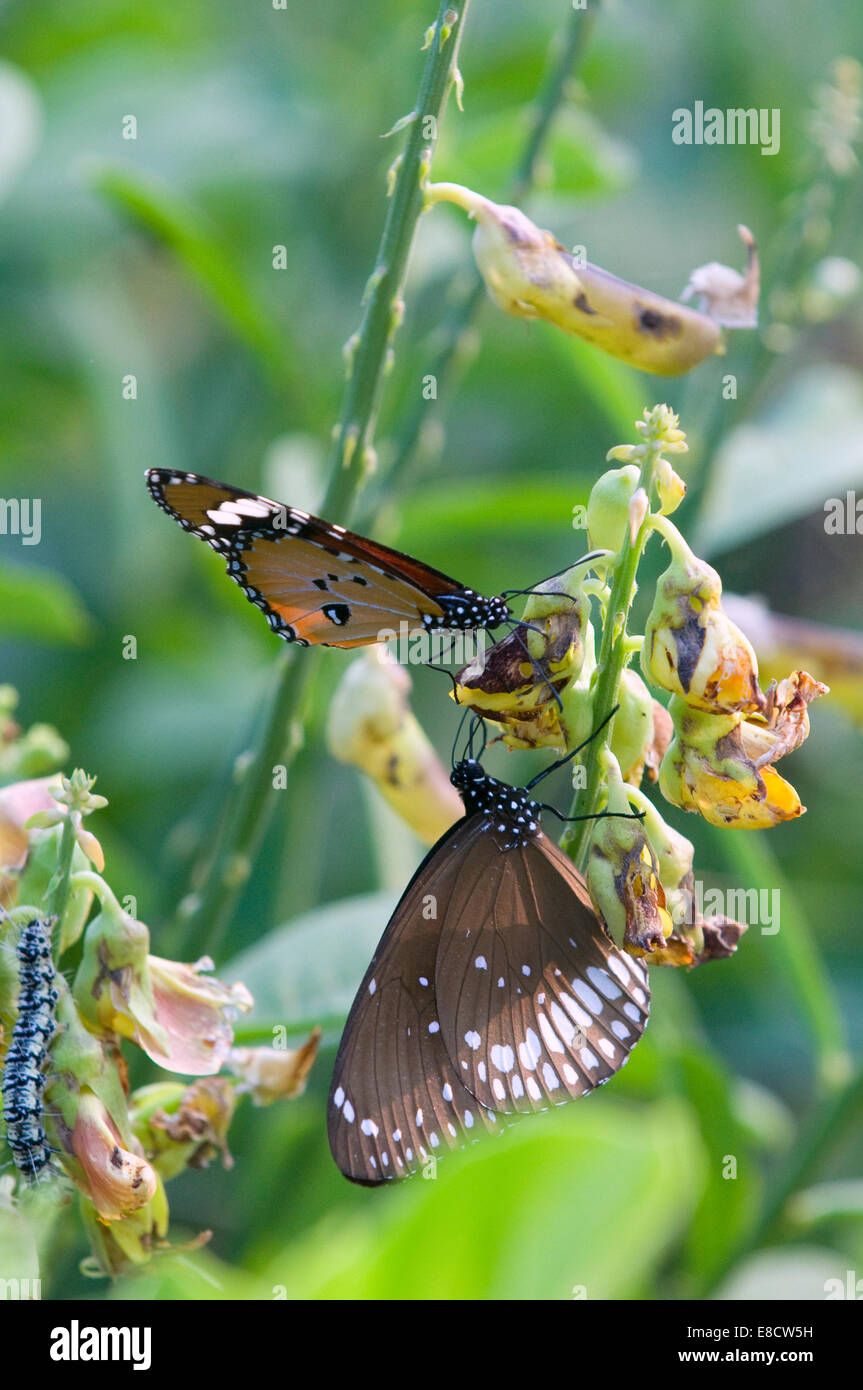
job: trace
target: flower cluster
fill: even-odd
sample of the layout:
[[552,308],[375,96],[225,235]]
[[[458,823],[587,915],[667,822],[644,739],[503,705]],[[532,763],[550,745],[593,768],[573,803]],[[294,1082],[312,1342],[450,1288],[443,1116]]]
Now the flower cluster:
[[[84,819],[106,807],[106,799],[92,792],[93,779],[76,770],[70,777],[53,775],[10,782],[0,792],[0,1067],[17,1010],[18,982],[14,966],[16,933],[27,920],[53,912],[59,920],[53,934],[61,968],[65,951],[77,944],[78,963],[70,982],[60,968],[54,975],[54,1029],[40,1081],[44,1096],[42,1122],[51,1152],[49,1172],[72,1181],[81,1193],[83,1217],[97,1270],[110,1275],[146,1262],[155,1250],[167,1246],[168,1209],[164,1183],[187,1167],[201,1167],[219,1155],[228,1164],[227,1134],[238,1096],[249,1092],[257,1104],[301,1094],[317,1050],[319,1030],[299,1050],[234,1046],[233,1019],[253,1004],[243,984],[226,985],[211,975],[212,962],[205,958],[189,965],[151,954],[149,928],[122,907],[102,874],[106,859],[97,837],[84,826]],[[163,1071],[198,1079],[161,1081],[129,1094],[123,1043],[138,1047]],[[34,747],[34,738],[15,731],[7,720],[3,735],[6,766],[36,770],[25,746],[14,758],[16,740]],[[63,742],[42,730],[37,745],[63,758]]]
[[[693,553],[671,518],[685,496],[685,484],[670,460],[688,450],[676,414],[659,404],[636,423],[638,441],[611,449],[608,468],[591,490],[586,509],[589,553],[529,595],[520,624],[456,676],[453,698],[498,727],[509,748],[550,748],[564,754],[603,730],[574,766],[575,811],[607,814],[562,841],[584,871],[594,907],[605,927],[629,952],[659,964],[690,967],[733,954],[746,926],[722,915],[703,917],[694,888],[693,845],[664,819],[641,785],[652,781],[666,801],[722,827],[765,827],[796,818],[804,809],[794,788],[776,770],[775,764],[801,744],[809,733],[808,705],[828,688],[801,669],[762,690],[751,642],[724,609],[720,574]],[[400,768],[399,739],[424,752],[411,760],[422,795],[411,808],[410,778],[396,779],[406,794],[406,818],[418,829],[434,812],[437,835],[461,813],[440,794],[444,769],[428,762],[429,750],[405,703],[407,678],[400,672],[398,715],[389,738],[378,744],[369,734],[365,700],[354,699],[359,689],[375,696],[379,721],[381,704],[360,660],[346,679],[332,709],[331,730],[341,731],[341,754],[367,769],[393,805],[392,768]],[[653,535],[666,544],[670,561],[657,581],[643,637],[626,631],[639,558]],[[345,709],[352,710],[353,745],[345,735]],[[638,653],[640,672],[629,664]]]

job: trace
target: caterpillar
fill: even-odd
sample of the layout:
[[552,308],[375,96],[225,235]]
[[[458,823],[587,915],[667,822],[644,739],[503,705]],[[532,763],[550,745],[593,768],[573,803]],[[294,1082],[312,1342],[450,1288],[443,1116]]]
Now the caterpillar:
[[22,929],[17,948],[20,986],[17,1018],[4,1062],[0,1087],[7,1143],[16,1166],[29,1181],[34,1181],[49,1163],[51,1152],[42,1122],[42,1093],[45,1082],[45,1063],[49,1046],[55,1030],[54,1009],[58,999],[51,949],[50,922],[34,918]]

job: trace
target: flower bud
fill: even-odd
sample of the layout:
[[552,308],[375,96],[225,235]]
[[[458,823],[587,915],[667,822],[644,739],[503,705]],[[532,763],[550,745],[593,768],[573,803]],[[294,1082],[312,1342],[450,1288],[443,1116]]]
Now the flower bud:
[[330,706],[327,735],[330,752],[341,761],[356,765],[371,778],[384,798],[424,842],[433,843],[463,814],[463,805],[435,751],[409,707],[410,677],[384,647],[375,647],[354,662],[341,681]]
[[686,485],[664,457],[660,457],[657,461],[655,468],[655,478],[660,504],[660,511],[662,515],[670,515],[678,508],[686,493]]
[[721,609],[721,581],[717,572],[694,555],[670,522],[662,532],[672,549],[671,564],[658,579],[653,607],[647,621],[640,661],[642,672],[650,683],[685,699],[690,705],[713,712],[752,711],[763,709],[764,698],[759,688],[757,662],[751,644]]
[[637,787],[640,782],[648,751],[654,739],[653,698],[639,675],[629,667],[622,674],[618,697],[619,707],[614,718],[610,746],[619,764],[624,780]]
[[[18,882],[18,902],[39,902],[45,899],[58,865],[62,832],[62,824],[45,830],[29,829],[25,825],[29,838],[30,849]],[[60,947],[61,954],[78,940],[91,910],[93,894],[89,884],[75,881],[75,873],[89,869],[88,859],[77,841],[73,847],[71,864],[72,880],[62,921]]]
[[619,469],[607,470],[596,482],[590,492],[587,508],[587,521],[588,541],[591,548],[605,548],[617,553],[621,548],[629,521],[629,510],[632,499],[639,485],[640,469],[634,462]]

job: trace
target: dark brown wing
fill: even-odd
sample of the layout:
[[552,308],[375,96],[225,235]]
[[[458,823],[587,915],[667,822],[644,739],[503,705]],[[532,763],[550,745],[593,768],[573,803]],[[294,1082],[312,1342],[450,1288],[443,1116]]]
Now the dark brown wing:
[[421,630],[445,617],[439,597],[457,598],[472,593],[445,574],[407,555],[275,501],[199,475],[154,468],[146,473],[151,497],[186,529],[220,553],[226,561],[229,575],[264,613],[274,631],[291,641],[347,647],[381,641],[381,632],[407,622],[410,630]]
[[459,822],[429,853],[394,911],[349,1015],[335,1066],[328,1118],[330,1145],[339,1168],[356,1181],[375,1182],[421,1169],[430,1158],[475,1138],[481,1126],[500,1131],[496,1113],[538,1109],[594,1089],[624,1064],[646,1026],[649,995],[645,971],[616,949],[593,914],[580,876],[559,849],[543,835],[516,849],[501,849],[501,839],[482,815],[475,814]]
[[328,1131],[332,1155],[344,1175],[361,1183],[376,1183],[418,1171],[434,1157],[502,1124],[466,1090],[443,1045],[435,997],[435,967],[441,923],[437,915],[449,898],[462,870],[462,854],[477,845],[475,817],[459,822],[429,853],[394,911],[349,1013],[335,1065],[328,1104]]
[[582,877],[559,847],[542,833],[513,850],[499,851],[494,833],[487,831],[471,854],[450,895],[437,959],[436,994],[445,1047],[468,1090],[484,1105],[502,1112],[540,1110],[587,1093],[608,1080],[625,1062],[646,1027],[649,1009],[649,988],[644,967],[617,949],[597,920]]

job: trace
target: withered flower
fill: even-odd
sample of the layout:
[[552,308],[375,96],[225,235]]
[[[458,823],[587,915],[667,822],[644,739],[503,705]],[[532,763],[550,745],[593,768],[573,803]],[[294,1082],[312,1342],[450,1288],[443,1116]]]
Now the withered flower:
[[296,1049],[279,1048],[274,1046],[232,1048],[225,1064],[230,1071],[241,1079],[237,1092],[249,1091],[256,1105],[267,1105],[282,1099],[295,1099],[304,1093],[310,1072],[316,1057],[321,1037],[321,1028],[315,1027],[306,1042]]
[[504,725],[503,740],[512,748],[551,747],[563,752],[571,740],[562,695],[582,671],[587,651],[593,652],[589,601],[581,587],[586,574],[583,562],[540,586],[528,599],[522,622],[487,652],[463,668],[456,677],[455,699],[489,720]]
[[764,716],[745,720],[741,714],[712,714],[692,707],[675,695],[668,706],[677,732],[660,767],[660,788],[669,801],[687,810],[696,811],[713,824],[721,826],[764,828],[797,817],[805,811],[794,788],[775,771],[772,764],[801,743],[809,733],[808,702],[827,692],[827,687],[801,670],[768,691]]
[[529,319],[540,318],[580,338],[639,369],[672,376],[682,374],[722,348],[720,329],[712,318],[617,277],[569,253],[553,234],[538,227],[519,208],[499,205],[468,188],[450,182],[427,185],[425,202],[450,201],[464,208],[477,223],[473,244],[475,260],[491,298],[508,314]]
[[157,1178],[151,1166],[141,1155],[131,1152],[121,1144],[119,1133],[101,1100],[90,1090],[83,1087],[78,1097],[77,1112],[68,1147],[83,1169],[83,1181],[78,1182],[92,1202],[102,1221],[118,1221],[146,1207],[156,1195],[158,1188]]
[[641,655],[641,669],[649,683],[684,698],[689,705],[712,712],[755,712],[763,709],[763,696],[758,683],[758,665],[752,645],[721,608],[722,585],[718,572],[694,555],[672,523],[665,518],[651,518],[672,549],[672,562],[657,582],[654,603],[647,621]]
[[657,857],[640,820],[633,817],[628,796],[616,759],[607,750],[603,756],[607,790],[607,810],[614,814],[596,822],[589,841],[586,880],[593,905],[608,931],[633,954],[652,954],[658,949],[664,949],[673,927],[660,877]]

